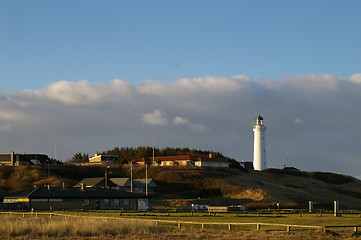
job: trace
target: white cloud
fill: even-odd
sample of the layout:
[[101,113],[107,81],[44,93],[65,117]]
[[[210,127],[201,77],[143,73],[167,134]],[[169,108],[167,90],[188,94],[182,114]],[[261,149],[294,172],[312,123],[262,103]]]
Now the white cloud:
[[106,102],[117,102],[127,100],[132,97],[135,90],[134,86],[127,82],[117,79],[116,79],[105,84],[103,83],[91,83],[86,80],[82,80],[77,82],[60,81],[51,84],[46,88],[39,90],[25,90],[19,95],[27,98],[37,99],[41,101],[48,100],[71,106],[91,106]]
[[209,130],[204,124],[198,123],[194,123],[190,122],[187,118],[177,117],[175,117],[172,121],[173,124],[176,125],[184,125],[188,126],[188,128],[192,131],[199,133],[205,133],[209,131]]
[[146,81],[139,85],[137,89],[140,93],[153,95],[158,96],[171,96],[175,97],[180,96],[187,96],[197,94],[203,95],[208,94],[224,94],[232,92],[236,92],[241,86],[242,82],[251,80],[247,77],[243,76],[225,77],[219,77],[207,76],[200,78],[185,78],[179,79],[173,82],[168,82]]
[[361,83],[361,73],[357,73],[350,76],[350,81],[351,81],[355,83]]
[[298,124],[302,123],[302,120],[298,117],[294,119],[294,123]]
[[[8,93],[0,92],[0,130],[2,134],[0,152],[40,152],[52,155],[55,143],[65,159],[80,151],[92,154],[117,146],[137,146],[150,144],[155,139],[160,147],[186,147],[223,152],[225,155],[239,159],[252,159],[253,136],[252,127],[255,118],[259,113],[264,117],[267,128],[266,137],[268,165],[272,167],[283,167],[283,155],[288,152],[292,158],[292,163],[300,169],[316,171],[332,171],[359,175],[356,169],[361,169],[359,144],[361,140],[361,112],[357,110],[361,101],[361,74],[357,73],[345,79],[329,74],[316,75],[310,74],[272,80],[253,81],[246,76],[185,78],[169,82],[146,81],[137,85],[118,79],[105,83],[91,83],[85,80],[74,82],[61,81],[53,83],[43,89]],[[340,160],[348,163],[340,165]]]
[[175,117],[172,121],[173,124],[176,125],[182,125],[190,123],[188,122],[190,121],[186,118],[179,117]]
[[143,114],[142,120],[144,124],[153,125],[166,125],[168,124],[168,120],[166,114],[163,112],[157,109],[156,109],[151,113]]

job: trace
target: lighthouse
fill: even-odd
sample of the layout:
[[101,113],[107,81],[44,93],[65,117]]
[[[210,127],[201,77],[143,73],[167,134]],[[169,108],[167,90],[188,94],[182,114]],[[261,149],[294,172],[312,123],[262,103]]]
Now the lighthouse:
[[260,114],[255,118],[256,122],[253,126],[254,138],[254,149],[253,162],[254,170],[261,171],[267,168],[266,161],[265,135],[266,127],[264,124],[264,121]]

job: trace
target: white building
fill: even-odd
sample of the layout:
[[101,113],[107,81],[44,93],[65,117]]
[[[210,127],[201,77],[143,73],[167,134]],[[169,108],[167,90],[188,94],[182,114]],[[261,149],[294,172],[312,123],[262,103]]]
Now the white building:
[[90,158],[89,159],[89,163],[110,163],[108,164],[118,161],[118,156],[107,155],[103,155],[95,154],[95,156]]
[[254,126],[253,124],[254,140],[254,149],[253,162],[254,170],[261,171],[267,168],[266,157],[265,135],[266,127],[264,124],[263,118],[259,115],[255,118],[256,122]]

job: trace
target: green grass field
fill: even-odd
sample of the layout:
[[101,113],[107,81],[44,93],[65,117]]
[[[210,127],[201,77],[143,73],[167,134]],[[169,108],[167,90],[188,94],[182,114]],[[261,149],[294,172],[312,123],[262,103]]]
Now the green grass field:
[[[331,214],[301,214],[283,214],[279,216],[275,214],[260,216],[256,213],[234,214],[236,213],[217,213],[216,216],[205,213],[182,213],[146,213],[148,214],[126,212],[122,214],[114,211],[72,212],[62,211],[49,213],[28,213],[0,214],[0,219],[3,223],[0,227],[0,237],[16,239],[46,239],[50,237],[54,239],[93,239],[97,236],[101,239],[144,239],[145,235],[147,239],[255,239],[326,239],[360,239],[359,235],[354,233],[354,228],[343,226],[361,226],[361,219],[359,214],[345,214],[341,217],[335,217]],[[300,228],[292,225],[323,226],[341,226],[337,228],[333,228],[324,233],[315,228]],[[256,230],[256,223],[261,223],[261,231]],[[291,225],[291,232],[286,232],[286,225]],[[286,224],[281,226],[264,224]],[[244,225],[236,225],[242,223],[255,223]],[[231,231],[228,229],[231,222]],[[181,228],[178,227],[181,221]]]
[[209,223],[215,222],[224,223],[275,223],[282,224],[305,225],[321,226],[340,225],[361,225],[361,218],[360,214],[342,214],[342,217],[334,217],[332,213],[323,213],[321,217],[319,213],[303,213],[301,216],[299,213],[295,214],[282,214],[280,215],[276,213],[262,214],[258,215],[258,213],[239,213],[238,215],[235,213],[215,213],[196,212],[192,213],[188,212],[172,212],[154,213],[146,212],[148,213],[132,212],[123,212],[121,215],[119,211],[104,211],[82,212],[69,212],[63,211],[58,213],[73,215],[101,217],[133,218],[142,219],[160,220],[183,221],[189,221]]
[[[249,213],[221,213],[211,214],[198,212],[192,213],[189,212],[185,213],[175,212],[169,213],[165,212],[161,213],[155,213],[123,212],[121,215],[120,212],[108,211],[96,212],[61,212],[61,214],[70,215],[94,217],[120,218],[123,219],[132,219],[132,221],[158,222],[160,226],[173,229],[178,227],[179,221],[182,228],[201,229],[203,223],[203,229],[228,229],[230,223],[232,230],[243,230],[245,231],[256,230],[257,224],[261,224],[261,229],[264,230],[286,231],[287,227],[285,225],[291,226],[291,231],[315,231],[317,227],[328,226],[341,226],[337,228],[327,228],[328,230],[343,233],[351,233],[355,230],[352,226],[361,226],[361,218],[359,214],[343,214],[342,217],[336,217],[329,213],[323,213],[321,216],[319,213],[287,214],[283,214],[271,213],[267,214]],[[293,225],[301,225],[299,228]],[[278,223],[280,226],[273,225]],[[361,231],[361,227],[357,230]],[[309,227],[302,227],[304,226],[311,226]]]

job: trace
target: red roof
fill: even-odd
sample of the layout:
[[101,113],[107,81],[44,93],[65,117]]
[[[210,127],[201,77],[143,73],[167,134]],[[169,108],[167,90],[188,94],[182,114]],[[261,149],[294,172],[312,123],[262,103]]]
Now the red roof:
[[[154,157],[154,160],[155,162],[159,160],[162,161],[194,161],[213,162],[227,162],[228,164],[228,160],[216,158],[211,158],[208,156],[204,155],[200,156],[192,155],[181,155],[177,156],[160,156]],[[142,158],[131,160],[131,162],[145,162],[150,163],[153,161],[153,157],[142,157]]]

